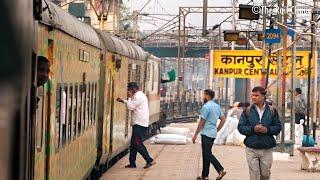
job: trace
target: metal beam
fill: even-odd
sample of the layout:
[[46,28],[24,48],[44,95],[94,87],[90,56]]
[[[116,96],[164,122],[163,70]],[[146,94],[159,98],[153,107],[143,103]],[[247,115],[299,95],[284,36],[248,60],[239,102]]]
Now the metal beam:
[[[231,14],[232,12],[232,6],[227,6],[229,7],[207,7],[207,13],[227,13]],[[204,11],[203,12],[203,7],[180,7],[182,12],[191,13],[203,13]],[[235,8],[238,9],[238,7]]]

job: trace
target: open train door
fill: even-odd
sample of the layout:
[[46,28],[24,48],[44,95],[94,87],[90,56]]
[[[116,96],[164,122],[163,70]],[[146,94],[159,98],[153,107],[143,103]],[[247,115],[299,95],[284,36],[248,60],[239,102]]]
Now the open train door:
[[[50,130],[51,128],[50,122],[51,110],[51,105],[50,107],[51,100],[51,80],[49,79],[43,86],[37,87],[37,94],[36,92],[37,99],[37,103],[35,113],[35,140],[34,145],[35,143],[34,152],[35,150],[34,163],[34,177],[37,179],[48,179],[50,171],[50,160],[49,162],[51,150],[50,142],[53,138],[50,138],[52,134]],[[53,56],[53,52],[54,42],[52,39],[48,39],[47,46],[47,53],[43,55],[37,54],[43,56],[48,59],[50,63],[52,69]]]

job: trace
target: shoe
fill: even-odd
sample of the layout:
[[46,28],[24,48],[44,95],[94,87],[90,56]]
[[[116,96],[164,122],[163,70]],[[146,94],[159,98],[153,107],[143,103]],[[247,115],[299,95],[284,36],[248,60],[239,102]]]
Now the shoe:
[[125,168],[136,168],[136,165],[129,165],[131,164],[127,165],[126,164]]
[[221,170],[223,171],[220,171],[218,177],[217,176],[216,180],[220,180],[226,175],[226,171],[225,170]]
[[156,163],[153,161],[151,162],[146,164],[143,168],[146,169],[150,167]]
[[200,176],[196,178],[198,179],[196,180],[209,180],[209,178],[207,177]]

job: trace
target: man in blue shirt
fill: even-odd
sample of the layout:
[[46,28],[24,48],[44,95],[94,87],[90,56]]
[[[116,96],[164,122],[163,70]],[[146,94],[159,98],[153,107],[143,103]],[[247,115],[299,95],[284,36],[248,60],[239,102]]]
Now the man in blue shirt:
[[[208,89],[204,91],[204,101],[205,103],[202,108],[200,112],[200,116],[201,118],[196,131],[192,139],[194,144],[199,133],[201,134],[202,153],[203,161],[203,165],[202,176],[197,177],[197,180],[204,180],[208,179],[210,163],[212,163],[219,175],[216,179],[219,180],[226,174],[226,172],[220,163],[212,153],[211,150],[218,131],[221,129],[225,121],[225,118],[220,106],[213,101],[214,95],[214,91]],[[221,120],[218,127],[217,129],[217,120],[219,119]]]

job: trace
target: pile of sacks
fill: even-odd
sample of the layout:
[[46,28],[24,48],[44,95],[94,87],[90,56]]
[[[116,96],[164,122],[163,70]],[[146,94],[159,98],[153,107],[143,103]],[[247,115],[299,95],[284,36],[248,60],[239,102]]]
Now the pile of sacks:
[[151,138],[151,142],[157,144],[167,144],[180,145],[184,145],[188,143],[188,141],[190,141],[189,135],[190,131],[188,128],[168,127],[163,127],[165,128],[160,128],[160,133],[162,134],[158,134],[154,136]]
[[[305,120],[301,120],[300,123],[301,124],[295,124],[295,145],[302,146],[303,138],[303,121]],[[290,123],[285,123],[285,141],[289,141],[290,139]]]
[[214,142],[215,144],[220,145],[225,145],[223,144],[232,145],[239,145],[237,146],[243,145],[243,142],[245,138],[245,136],[240,134],[237,128],[239,121],[237,118],[233,117],[227,117],[224,125],[221,129],[217,134],[217,136]]

